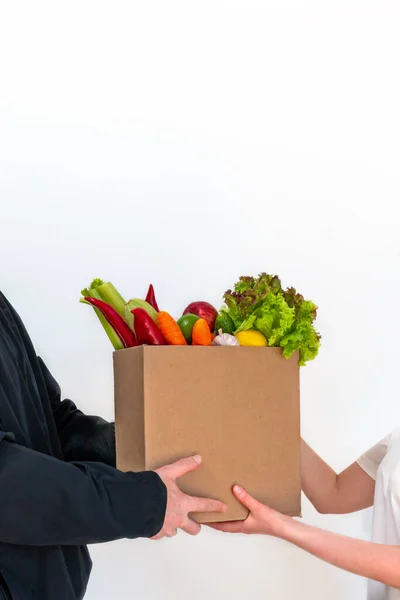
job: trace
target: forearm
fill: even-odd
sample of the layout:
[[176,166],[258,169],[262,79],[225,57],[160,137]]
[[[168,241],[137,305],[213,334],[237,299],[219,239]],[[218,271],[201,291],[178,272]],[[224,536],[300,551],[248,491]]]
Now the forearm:
[[302,488],[304,493],[317,510],[322,513],[333,512],[332,510],[337,492],[337,485],[338,477],[334,470],[321,459],[308,445],[304,440],[301,440],[301,472]]
[[54,545],[75,545],[110,541],[121,538],[152,537],[162,528],[166,505],[166,487],[155,473],[124,473],[101,463],[67,463],[3,440],[0,445],[0,541],[13,544],[41,546]]
[[349,572],[378,581],[395,588],[400,588],[400,547],[394,546],[382,545],[350,538],[316,528],[308,526],[293,520],[287,519],[280,537],[326,562]]

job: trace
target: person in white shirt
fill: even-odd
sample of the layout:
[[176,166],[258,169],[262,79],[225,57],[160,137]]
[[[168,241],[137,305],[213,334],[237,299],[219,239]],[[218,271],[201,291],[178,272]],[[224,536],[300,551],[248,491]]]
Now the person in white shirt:
[[301,548],[319,558],[340,568],[369,579],[368,590],[368,600],[400,600],[400,429],[383,439],[338,476],[303,440],[301,456],[302,489],[318,512],[325,514],[341,514],[350,513],[374,506],[372,542],[350,538],[310,526],[283,515],[260,503],[239,486],[234,487],[234,494],[250,511],[247,519],[243,521],[212,524],[214,529],[231,533],[264,534],[281,538]]

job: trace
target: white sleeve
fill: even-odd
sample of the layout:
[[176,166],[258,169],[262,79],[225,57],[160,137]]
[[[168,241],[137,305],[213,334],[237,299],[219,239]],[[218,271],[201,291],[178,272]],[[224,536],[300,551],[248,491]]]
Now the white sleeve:
[[382,461],[386,454],[390,443],[391,435],[388,435],[378,443],[361,456],[357,461],[358,465],[373,479],[376,480],[379,467]]

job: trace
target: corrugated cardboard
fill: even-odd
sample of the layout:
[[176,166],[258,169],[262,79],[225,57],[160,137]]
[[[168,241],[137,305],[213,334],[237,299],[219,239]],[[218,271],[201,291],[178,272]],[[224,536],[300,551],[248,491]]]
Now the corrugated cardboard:
[[293,516],[300,516],[300,437],[299,378],[298,355],[286,361],[278,348],[217,347],[142,346],[114,352],[116,441],[118,468],[125,471],[151,470],[195,453],[200,453],[204,461],[199,469],[179,480],[180,489],[189,494],[220,499],[228,504],[228,512],[223,515],[197,514],[193,517],[200,522],[244,519],[248,512],[234,497],[231,490],[234,483],[239,483],[259,500],[284,513]]

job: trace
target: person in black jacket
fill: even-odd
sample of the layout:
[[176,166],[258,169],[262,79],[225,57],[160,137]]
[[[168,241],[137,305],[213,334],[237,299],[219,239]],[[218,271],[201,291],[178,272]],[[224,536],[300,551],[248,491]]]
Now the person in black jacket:
[[176,534],[178,527],[195,536],[201,527],[189,519],[188,513],[198,511],[224,511],[224,504],[213,500],[188,497],[179,490],[176,479],[199,465],[201,457],[191,457],[160,469],[156,472],[124,473],[115,468],[114,426],[98,417],[84,415],[71,400],[61,400],[60,388],[41,359],[37,355],[21,320],[4,296],[0,292],[0,599],[25,600],[81,600],[84,596],[91,568],[91,562],[86,544],[129,538],[147,537],[155,539]]

